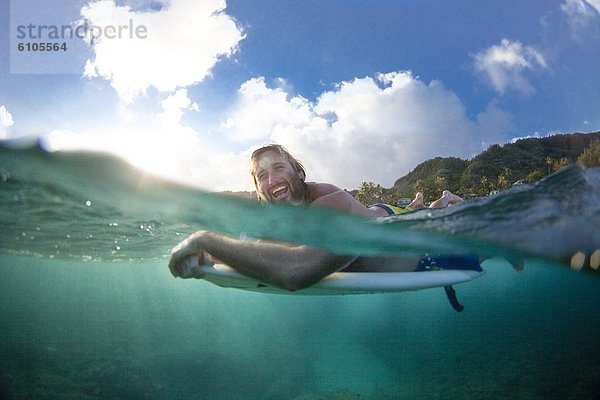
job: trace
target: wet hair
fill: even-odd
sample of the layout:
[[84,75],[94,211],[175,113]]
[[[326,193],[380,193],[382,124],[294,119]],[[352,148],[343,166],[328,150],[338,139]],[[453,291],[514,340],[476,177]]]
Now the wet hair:
[[259,201],[263,201],[260,196],[258,188],[258,182],[256,176],[256,169],[258,158],[264,153],[268,151],[272,151],[277,153],[283,157],[288,160],[288,161],[295,171],[303,177],[303,183],[306,176],[306,172],[304,167],[300,161],[295,158],[282,146],[278,144],[270,144],[259,148],[255,150],[252,154],[250,158],[250,173],[252,176],[254,184],[256,189],[256,193]]

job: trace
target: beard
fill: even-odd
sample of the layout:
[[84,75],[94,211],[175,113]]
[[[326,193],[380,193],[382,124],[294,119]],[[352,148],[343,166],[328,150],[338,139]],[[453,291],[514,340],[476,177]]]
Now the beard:
[[[305,182],[297,175],[282,183],[283,183],[287,186],[288,194],[285,198],[279,199],[273,196],[270,192],[271,188],[268,189],[266,193],[262,191],[260,198],[264,201],[268,203],[288,203],[292,205],[300,205],[304,204],[307,190]],[[280,184],[275,184],[271,187],[279,185]]]

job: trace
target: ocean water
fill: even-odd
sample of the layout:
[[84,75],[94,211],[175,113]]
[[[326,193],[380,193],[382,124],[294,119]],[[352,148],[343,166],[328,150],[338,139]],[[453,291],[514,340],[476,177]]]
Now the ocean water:
[[[599,399],[600,388],[600,273],[589,266],[591,253],[600,248],[600,171],[570,167],[536,185],[519,187],[496,196],[437,211],[423,210],[400,218],[371,221],[324,210],[289,207],[266,207],[234,198],[208,194],[151,177],[110,156],[88,153],[48,153],[36,146],[25,148],[0,148],[0,322],[0,399],[383,399]],[[485,276],[454,287],[465,310],[458,314],[449,305],[442,289],[390,294],[315,297],[260,294],[216,287],[204,281],[174,279],[167,269],[170,248],[197,229],[210,229],[236,236],[262,237],[302,243],[351,254],[472,252],[484,257]],[[579,251],[586,256],[582,272],[569,268],[570,256]],[[525,267],[519,272],[510,263]]]

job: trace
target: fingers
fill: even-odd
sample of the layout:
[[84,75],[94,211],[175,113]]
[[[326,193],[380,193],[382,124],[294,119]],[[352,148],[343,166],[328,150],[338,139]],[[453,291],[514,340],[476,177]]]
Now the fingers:
[[192,276],[191,270],[199,265],[197,255],[173,255],[169,263],[169,267],[171,274],[175,277],[188,278]]
[[179,264],[180,259],[176,259],[172,257],[169,263],[169,269],[171,273],[174,277],[178,277],[181,276],[182,272],[181,267]]
[[177,277],[181,275],[181,266],[180,264],[184,256],[182,252],[183,245],[182,247],[183,242],[173,248],[171,252],[171,258],[168,265],[171,272],[173,276]]
[[191,278],[195,278],[199,279],[203,278],[203,274],[201,273],[200,266],[202,265],[199,261],[202,256],[196,255],[191,255],[177,261],[169,264],[170,270],[173,276],[185,279]]
[[201,251],[196,254],[180,256],[174,255],[169,262],[169,270],[174,277],[179,277],[184,279],[193,277],[200,279],[204,276],[200,271],[200,266],[211,266],[215,264],[209,254],[203,251]]
[[195,255],[186,258],[180,263],[181,267],[181,275],[180,277],[185,279],[188,278],[196,278],[198,279],[203,278],[199,268],[200,266],[199,261],[199,257]]
[[199,249],[196,249],[195,240],[199,233],[194,233],[182,241],[174,247],[171,251],[171,258],[169,262],[169,268],[173,276],[177,277],[181,277],[183,273],[182,266],[183,268],[182,262],[185,258],[198,253]]
[[174,277],[189,278],[193,277],[200,279],[204,276],[200,271],[200,265],[214,265],[213,261],[208,253],[202,249],[201,239],[204,232],[199,231],[191,235],[174,247],[171,251],[171,258],[169,262],[169,270]]
[[212,266],[216,263],[215,262],[210,254],[205,251],[203,251],[197,255],[197,264],[200,266]]
[[187,271],[191,266],[193,262],[192,257],[197,264],[197,257],[193,255],[183,254],[178,254],[173,254],[169,263],[169,269],[171,273],[174,277],[178,277],[185,278],[187,274]]

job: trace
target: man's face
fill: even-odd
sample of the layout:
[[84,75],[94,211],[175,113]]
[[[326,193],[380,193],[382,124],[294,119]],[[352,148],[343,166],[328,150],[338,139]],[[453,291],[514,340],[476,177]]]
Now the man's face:
[[254,163],[254,176],[256,183],[256,188],[260,197],[268,202],[286,202],[295,205],[299,205],[304,203],[305,189],[303,184],[304,178],[295,170],[286,157],[275,151],[268,150],[261,154]]

